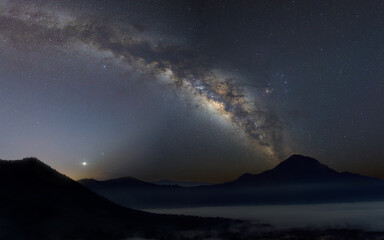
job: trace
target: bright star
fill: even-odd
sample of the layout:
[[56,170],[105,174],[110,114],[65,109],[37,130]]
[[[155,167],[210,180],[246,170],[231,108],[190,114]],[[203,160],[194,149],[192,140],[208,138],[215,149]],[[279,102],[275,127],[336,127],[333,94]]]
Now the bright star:
[[267,88],[263,91],[267,94],[269,94],[273,92],[273,89]]

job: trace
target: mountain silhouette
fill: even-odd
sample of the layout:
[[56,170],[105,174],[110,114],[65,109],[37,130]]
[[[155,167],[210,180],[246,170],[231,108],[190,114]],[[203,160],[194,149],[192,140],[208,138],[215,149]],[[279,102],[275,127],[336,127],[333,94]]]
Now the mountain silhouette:
[[159,236],[159,232],[164,232],[165,227],[170,232],[180,229],[190,229],[211,226],[224,221],[216,219],[192,217],[153,214],[126,208],[118,205],[94,193],[75,181],[61,174],[35,158],[27,158],[22,160],[12,161],[0,160],[0,239],[121,239],[133,236],[145,235],[149,237]]
[[137,180],[133,181],[130,177],[129,184],[120,182],[125,179],[101,181],[80,180],[82,184],[99,194],[111,200],[124,206],[139,208],[161,208],[184,207],[213,206],[238,205],[271,204],[302,203],[316,203],[362,201],[384,200],[384,181],[379,179],[346,172],[337,172],[313,158],[300,155],[293,155],[272,169],[258,174],[245,174],[233,181],[215,185],[188,187],[169,185],[162,186]]
[[333,182],[339,183],[346,182],[381,182],[381,180],[356,174],[345,172],[341,173],[336,171],[321,163],[317,160],[310,157],[299,155],[293,155],[273,168],[260,174],[245,174],[229,184],[262,185],[278,185],[297,184],[320,183],[329,183]]
[[213,183],[203,182],[198,182],[180,181],[164,180],[160,180],[162,181],[153,182],[154,184],[161,185],[175,185],[183,187],[193,187],[200,186],[213,185]]
[[115,188],[120,188],[124,187],[131,188],[145,188],[156,187],[157,185],[152,183],[146,182],[135,178],[129,177],[121,177],[123,178],[119,178],[103,181],[98,181],[94,179],[82,179],[78,181],[80,183],[87,186],[93,186],[97,188],[98,186],[102,185],[106,187]]

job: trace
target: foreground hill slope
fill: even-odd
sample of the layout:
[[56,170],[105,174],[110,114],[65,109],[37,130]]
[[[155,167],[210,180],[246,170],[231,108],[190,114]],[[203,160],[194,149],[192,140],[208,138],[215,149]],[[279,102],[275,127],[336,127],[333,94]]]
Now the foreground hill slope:
[[225,220],[205,218],[153,214],[122,207],[92,192],[77,182],[61,174],[33,157],[21,160],[15,161],[8,161],[0,160],[0,239],[121,239],[130,236],[139,236],[144,235],[149,237],[158,236],[168,231],[209,227],[225,223]]
[[215,185],[191,187],[184,187],[168,185],[160,186],[156,184],[148,183],[130,178],[122,178],[114,180],[98,181],[92,179],[80,180],[80,183],[99,194],[113,201],[125,206],[139,208],[163,208],[209,206],[240,205],[267,204],[309,203],[361,201],[384,200],[384,181],[379,179],[359,175],[346,172],[337,172],[313,158],[300,155],[293,155],[274,168],[259,174],[244,174],[234,181]]

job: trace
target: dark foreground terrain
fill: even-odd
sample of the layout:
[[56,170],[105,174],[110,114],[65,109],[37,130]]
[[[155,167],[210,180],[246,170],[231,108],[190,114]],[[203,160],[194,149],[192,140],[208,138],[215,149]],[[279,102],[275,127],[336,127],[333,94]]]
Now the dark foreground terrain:
[[14,161],[8,161],[0,160],[0,239],[8,240],[17,239],[72,239],[106,239],[111,240],[122,239],[384,239],[384,233],[376,232],[368,232],[360,230],[343,229],[323,230],[315,229],[279,231],[268,225],[242,221],[214,218],[208,218],[155,214],[148,213],[119,206],[96,194],[69,178],[59,173],[35,158],[29,158],[24,160]]
[[227,226],[233,221],[220,219],[153,214],[126,208],[115,204],[92,192],[71,179],[59,173],[38,160],[33,158],[16,161],[0,161],[0,239],[7,239],[120,239],[137,236],[148,237],[166,236],[176,231],[200,229],[213,229]]

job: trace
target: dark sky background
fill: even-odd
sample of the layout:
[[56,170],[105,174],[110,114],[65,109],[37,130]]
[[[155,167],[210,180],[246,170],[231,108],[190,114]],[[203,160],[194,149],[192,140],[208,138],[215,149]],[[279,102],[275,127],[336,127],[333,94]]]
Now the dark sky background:
[[257,173],[273,167],[293,153],[309,155],[340,171],[349,171],[384,178],[384,27],[384,1],[362,1],[180,1],[96,1],[14,1],[0,0],[0,159],[13,159],[34,156],[74,179],[89,177],[100,179],[129,176],[151,181],[164,179],[219,182],[231,180],[246,172]]

